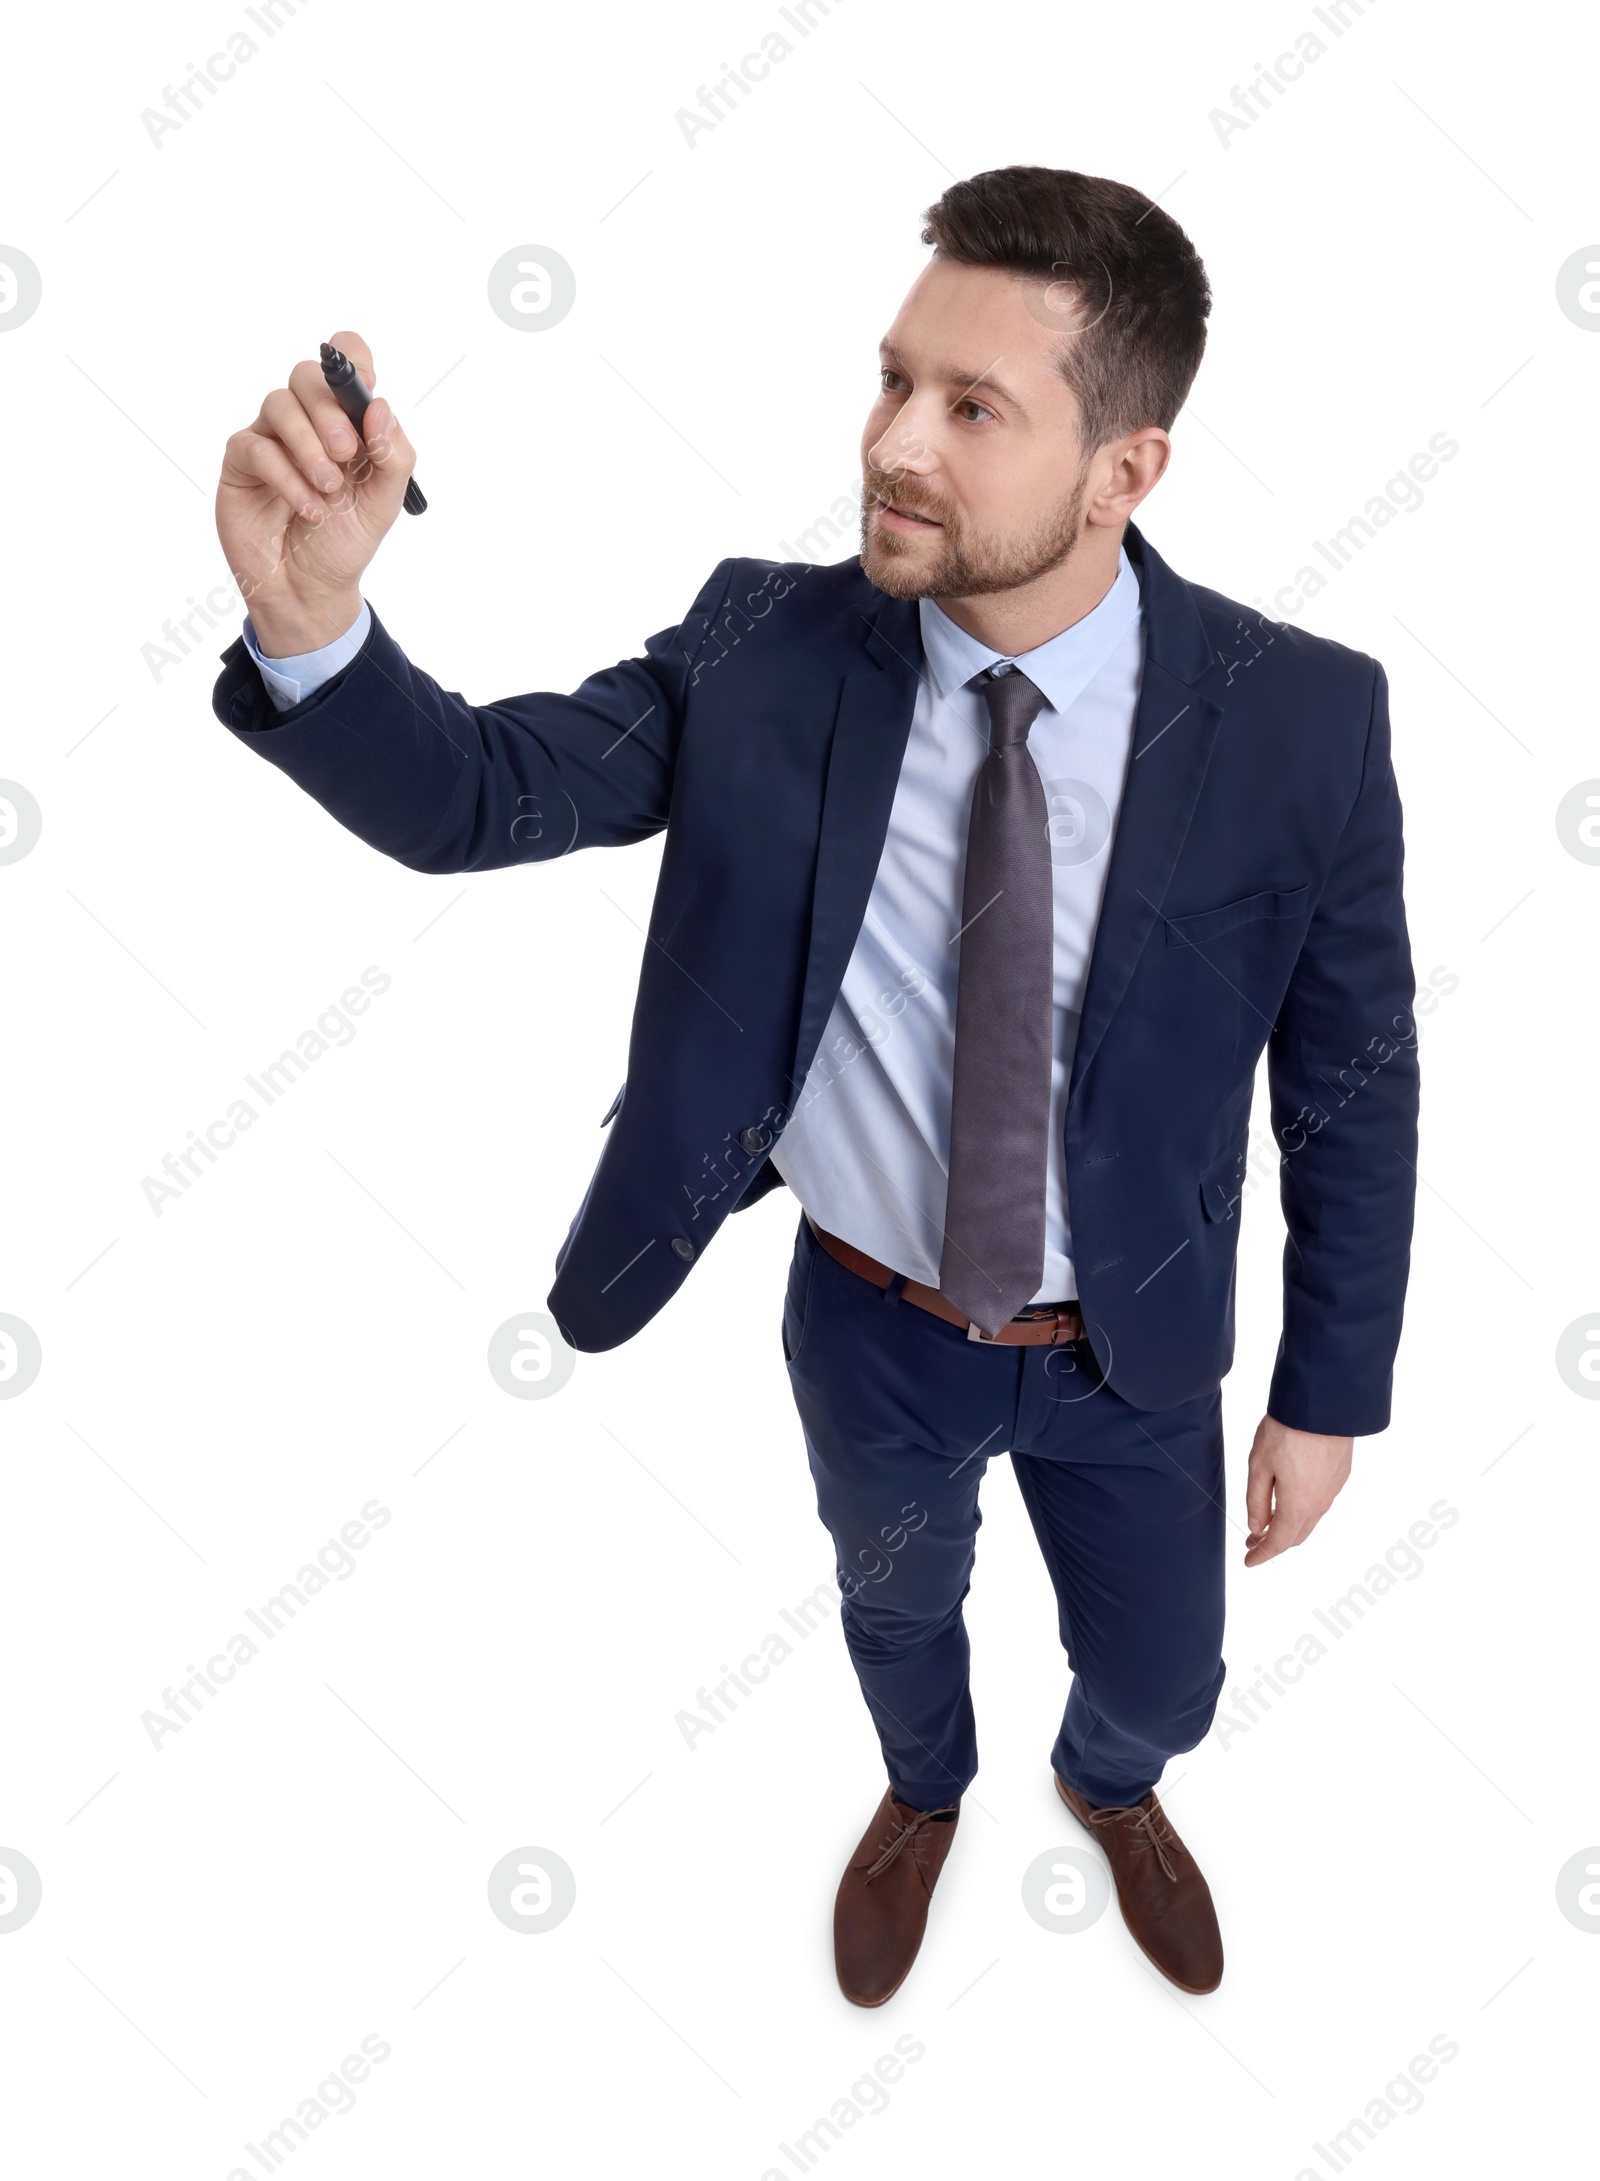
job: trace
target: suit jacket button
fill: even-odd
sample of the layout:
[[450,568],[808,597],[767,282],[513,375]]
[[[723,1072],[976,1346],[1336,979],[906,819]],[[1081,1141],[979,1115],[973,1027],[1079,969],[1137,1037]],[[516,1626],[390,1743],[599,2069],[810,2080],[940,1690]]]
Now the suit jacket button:
[[682,1260],[686,1262],[692,1261],[695,1255],[695,1244],[684,1237],[673,1237],[671,1246],[675,1254]]
[[768,1147],[771,1139],[767,1130],[762,1125],[752,1125],[742,1130],[739,1137],[740,1146],[749,1154],[753,1155],[765,1151]]

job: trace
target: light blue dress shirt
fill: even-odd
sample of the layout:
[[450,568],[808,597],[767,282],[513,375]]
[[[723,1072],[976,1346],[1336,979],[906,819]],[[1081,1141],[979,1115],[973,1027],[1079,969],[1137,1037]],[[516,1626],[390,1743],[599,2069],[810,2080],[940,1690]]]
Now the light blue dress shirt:
[[247,616],[242,632],[246,648],[258,668],[276,710],[288,710],[345,667],[365,642],[372,620],[370,606],[363,600],[359,614],[352,627],[327,645],[308,653],[277,658],[265,657],[259,649],[253,625]]

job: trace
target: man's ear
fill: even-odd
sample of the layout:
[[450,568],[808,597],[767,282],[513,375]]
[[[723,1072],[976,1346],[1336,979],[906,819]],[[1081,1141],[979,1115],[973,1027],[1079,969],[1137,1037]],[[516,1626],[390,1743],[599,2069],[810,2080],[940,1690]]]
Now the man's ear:
[[1106,463],[1101,487],[1091,495],[1085,520],[1105,526],[1120,526],[1128,520],[1160,480],[1171,458],[1171,440],[1163,428],[1151,426],[1126,435],[1099,451],[1094,461]]

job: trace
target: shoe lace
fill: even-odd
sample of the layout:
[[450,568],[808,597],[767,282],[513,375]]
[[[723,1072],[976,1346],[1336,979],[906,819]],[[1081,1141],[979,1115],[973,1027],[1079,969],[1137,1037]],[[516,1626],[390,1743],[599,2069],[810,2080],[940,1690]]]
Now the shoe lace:
[[1125,1821],[1131,1847],[1136,1852],[1153,1851],[1163,1874],[1169,1882],[1175,1882],[1179,1874],[1167,1851],[1169,1847],[1176,1849],[1177,1843],[1158,1805],[1152,1796],[1149,1806],[1115,1806],[1089,1811],[1091,1822],[1099,1826]]
[[957,1806],[949,1805],[933,1811],[914,1812],[909,1820],[899,1821],[896,1832],[864,1874],[868,1884],[889,1867],[908,1845],[914,1842],[928,1824],[954,1822]]

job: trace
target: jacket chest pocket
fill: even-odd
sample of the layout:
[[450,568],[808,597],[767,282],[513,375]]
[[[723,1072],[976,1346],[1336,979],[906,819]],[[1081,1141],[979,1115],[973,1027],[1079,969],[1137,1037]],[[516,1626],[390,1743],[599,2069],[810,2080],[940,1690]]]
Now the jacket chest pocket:
[[1303,911],[1310,889],[1304,885],[1291,890],[1265,890],[1205,911],[1164,919],[1166,945],[1198,947],[1244,925],[1260,921],[1282,921],[1296,919]]

